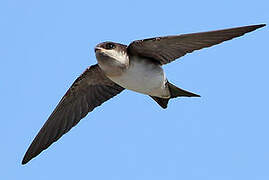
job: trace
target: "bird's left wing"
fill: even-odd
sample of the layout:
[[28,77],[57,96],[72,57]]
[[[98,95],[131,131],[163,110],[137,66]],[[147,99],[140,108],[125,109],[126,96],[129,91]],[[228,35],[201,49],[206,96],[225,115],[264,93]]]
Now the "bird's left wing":
[[212,46],[237,37],[244,35],[244,34],[255,30],[266,25],[264,23],[259,25],[246,26],[240,27],[213,31],[197,33],[187,34],[172,36],[159,37],[141,40],[134,41],[128,46],[127,50],[129,54],[135,56],[135,55],[144,57],[149,58],[156,61],[162,65],[169,63],[180,57],[184,56],[185,54],[193,52],[193,51]]
[[125,89],[116,84],[105,76],[105,75],[98,65],[93,65],[86,70],[80,77],[78,77],[63,97],[57,106],[39,132],[28,149],[23,159],[22,164],[25,164],[40,153],[47,148],[54,142],[58,140],[62,135],[66,133],[74,126],[84,117],[96,107],[101,105],[101,104],[119,93]]

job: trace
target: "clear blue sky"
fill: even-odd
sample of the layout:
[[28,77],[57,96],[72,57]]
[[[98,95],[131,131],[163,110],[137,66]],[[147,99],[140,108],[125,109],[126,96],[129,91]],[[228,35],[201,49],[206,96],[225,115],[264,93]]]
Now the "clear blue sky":
[[269,65],[268,52],[268,26],[217,46],[190,54],[164,67],[170,81],[183,88],[199,94],[202,98],[186,98],[171,100],[168,109],[163,110],[148,97],[128,90],[93,111],[66,135],[25,166],[20,165],[22,158],[29,145],[60,99],[73,82],[88,66],[96,63],[94,48],[97,43],[109,40],[127,44],[133,40],[159,36],[212,30],[254,24],[269,23],[268,0],[255,1],[235,0],[217,1],[204,0],[174,1],[167,0],[162,2],[152,1],[75,1],[1,0],[0,5],[0,66],[1,120],[0,135],[1,139],[0,158],[0,179],[11,180],[25,179],[32,180],[62,179],[145,180],[175,180],[179,179],[190,180],[239,180],[269,180],[269,130],[268,104],[269,100],[268,69]]

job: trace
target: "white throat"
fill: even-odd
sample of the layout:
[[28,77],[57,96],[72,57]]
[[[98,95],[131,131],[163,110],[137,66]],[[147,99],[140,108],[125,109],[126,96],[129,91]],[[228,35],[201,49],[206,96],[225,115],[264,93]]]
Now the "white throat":
[[123,51],[100,49],[101,52],[97,52],[96,55],[98,62],[99,65],[106,75],[111,76],[118,76],[122,74],[125,70],[129,68],[129,58],[127,54]]
[[113,49],[111,50],[104,50],[105,54],[106,54],[112,58],[116,60],[121,64],[127,65],[128,63],[129,65],[129,58],[126,52],[122,51],[117,51]]

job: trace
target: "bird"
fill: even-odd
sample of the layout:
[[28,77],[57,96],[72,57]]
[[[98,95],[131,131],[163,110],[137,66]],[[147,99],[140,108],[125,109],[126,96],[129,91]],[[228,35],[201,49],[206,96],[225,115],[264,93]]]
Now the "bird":
[[148,96],[154,100],[163,109],[167,108],[168,103],[170,99],[181,97],[200,97],[200,95],[184,90],[169,82],[163,70],[162,66],[171,62],[183,56],[196,50],[209,47],[240,36],[265,26],[267,24],[259,24],[219,30],[195,33],[151,38],[140,40],[135,40],[128,45],[107,41],[99,44],[94,48],[97,64],[90,66],[78,77],[67,91],[36,136],[23,157],[22,164],[25,164],[38,155],[65,134],[90,112],[103,103],[120,93],[125,89],[128,89]]

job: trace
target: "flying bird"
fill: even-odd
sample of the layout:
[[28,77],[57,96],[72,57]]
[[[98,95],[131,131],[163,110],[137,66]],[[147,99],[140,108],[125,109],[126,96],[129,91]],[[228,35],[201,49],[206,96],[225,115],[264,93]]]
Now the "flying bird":
[[68,90],[41,129],[29,147],[21,163],[25,164],[35,157],[66,133],[90,112],[103,103],[126,89],[132,90],[149,96],[163,108],[167,108],[167,105],[170,99],[180,97],[199,97],[199,95],[182,89],[169,82],[163,70],[162,66],[171,62],[187,54],[200,49],[212,46],[245,34],[265,26],[265,24],[261,24],[206,32],[159,37],[133,41],[128,46],[123,44],[112,42],[105,42],[98,44],[95,48],[95,53],[98,63],[87,68],[84,73],[79,76]]

